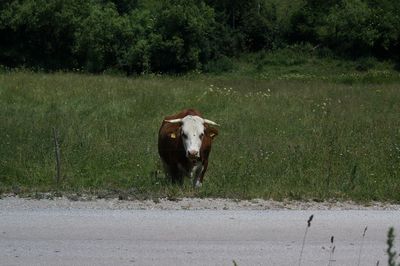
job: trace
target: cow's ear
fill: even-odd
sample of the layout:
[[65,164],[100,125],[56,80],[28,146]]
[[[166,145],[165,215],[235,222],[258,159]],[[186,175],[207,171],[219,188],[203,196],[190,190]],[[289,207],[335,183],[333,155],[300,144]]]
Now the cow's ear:
[[179,138],[180,134],[180,130],[181,128],[179,127],[177,127],[167,135],[172,139],[174,139]]
[[206,135],[212,139],[214,139],[218,134],[218,130],[216,128],[212,127],[207,127],[206,130]]

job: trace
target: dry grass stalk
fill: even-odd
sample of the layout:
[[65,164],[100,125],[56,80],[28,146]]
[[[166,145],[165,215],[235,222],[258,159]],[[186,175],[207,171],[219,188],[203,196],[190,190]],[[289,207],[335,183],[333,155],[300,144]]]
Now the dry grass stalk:
[[311,215],[308,220],[307,223],[307,225],[303,239],[302,246],[300,254],[299,261],[298,265],[300,266],[301,264],[303,252],[304,248],[307,235],[308,231],[308,229],[311,225],[311,221],[313,220],[313,216],[315,215]]
[[333,257],[335,250],[334,240],[334,236],[331,236],[330,243],[331,241],[330,250],[330,255],[329,259],[328,266],[331,266],[334,260]]
[[387,241],[388,249],[387,247],[388,261],[388,266],[396,266],[400,266],[400,262],[398,265],[396,265],[396,257],[397,253],[394,249],[394,241],[395,239],[394,228],[390,226],[387,237]]
[[364,241],[365,235],[368,227],[366,226],[363,233],[362,238],[361,244],[359,252],[358,261],[357,266],[361,265],[360,264],[361,257]]
[[58,133],[57,129],[53,127],[53,133],[55,149],[56,167],[56,175],[55,177],[57,185],[58,185],[61,179],[61,162],[60,147],[58,139]]

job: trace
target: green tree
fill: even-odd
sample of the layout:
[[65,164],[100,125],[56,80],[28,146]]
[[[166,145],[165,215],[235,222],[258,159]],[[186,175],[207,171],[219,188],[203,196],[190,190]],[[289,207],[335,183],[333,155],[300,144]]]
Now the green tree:
[[107,68],[111,67],[118,68],[118,61],[117,54],[129,44],[132,39],[132,33],[130,26],[128,15],[119,15],[113,2],[105,5],[92,5],[89,16],[83,20],[80,28],[76,31],[75,36],[76,40],[74,52],[82,66],[89,72],[99,72]]
[[374,48],[375,53],[380,56],[391,57],[391,58],[395,57],[399,62],[400,60],[400,1],[380,0],[368,0],[367,2],[371,9],[371,21],[374,27],[379,34],[375,41]]
[[317,28],[324,24],[324,19],[327,13],[328,14],[330,9],[342,1],[340,0],[329,0],[325,1],[311,0],[305,0],[303,5],[295,12],[291,18],[291,28],[288,35],[288,40],[292,42],[307,42],[317,44],[319,43]]
[[273,3],[268,4],[264,4],[260,3],[255,3],[246,10],[242,16],[242,20],[241,24],[239,28],[244,35],[246,48],[251,51],[255,51],[263,49],[271,49],[276,41],[278,34],[278,25],[276,5]]
[[139,2],[138,4],[138,0],[102,0],[103,4],[113,3],[115,6],[119,14],[127,14],[134,10],[134,9],[138,8]]
[[203,63],[213,56],[215,47],[211,36],[215,35],[215,19],[213,9],[201,2],[192,0],[188,1],[180,0],[163,0],[156,9],[156,18],[155,29],[156,33],[151,41],[151,63],[153,71],[157,71],[168,72],[166,71],[179,72],[186,71],[198,68]]
[[151,49],[152,45],[157,39],[157,35],[155,32],[155,19],[150,10],[134,10],[129,15],[129,27],[131,35],[125,46],[117,51],[118,63],[118,67],[126,72],[128,75],[134,73],[147,73],[151,71]]
[[88,15],[89,9],[89,5],[87,1],[81,0],[61,1],[63,0],[22,0],[20,1],[11,1],[3,2],[0,11],[0,37],[2,41],[0,43],[0,62],[5,65],[14,66],[24,65],[31,67],[39,67],[49,69],[77,66],[73,56],[74,35],[77,28],[79,28],[82,18]]
[[342,53],[355,56],[370,54],[379,34],[374,25],[371,19],[372,12],[368,5],[361,0],[343,0],[341,3],[334,6],[326,17],[324,23],[324,25],[317,27],[318,37],[320,40],[328,46]]

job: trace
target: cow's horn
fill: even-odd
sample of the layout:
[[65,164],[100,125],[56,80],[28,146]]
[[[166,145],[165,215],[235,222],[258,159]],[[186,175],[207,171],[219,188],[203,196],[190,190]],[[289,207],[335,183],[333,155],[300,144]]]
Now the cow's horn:
[[182,119],[180,118],[177,119],[167,120],[164,121],[171,123],[181,123],[182,121]]
[[212,125],[218,126],[220,125],[210,120],[206,119],[204,119],[204,123]]

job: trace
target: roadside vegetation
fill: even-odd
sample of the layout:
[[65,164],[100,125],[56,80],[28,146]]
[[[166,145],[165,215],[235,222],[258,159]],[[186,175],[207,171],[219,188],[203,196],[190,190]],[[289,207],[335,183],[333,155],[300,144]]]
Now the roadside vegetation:
[[[92,193],[101,197],[109,195],[125,198],[192,197],[225,197],[243,199],[249,198],[323,200],[336,199],[366,202],[376,200],[381,201],[400,202],[400,106],[399,73],[394,70],[390,62],[370,61],[344,61],[286,49],[280,51],[243,55],[242,59],[228,60],[214,64],[229,65],[229,69],[207,73],[192,72],[182,76],[151,74],[132,77],[113,75],[91,75],[79,73],[36,73],[25,70],[3,70],[0,76],[0,192],[25,195],[43,192],[76,193]],[[188,107],[198,108],[208,118],[218,122],[221,126],[210,156],[210,163],[203,187],[197,191],[191,188],[189,180],[181,187],[172,185],[164,179],[157,152],[157,133],[163,117]],[[57,129],[61,155],[61,181],[56,182],[53,128]]]
[[[374,200],[400,202],[400,90],[399,59],[400,39],[400,2],[387,0],[331,0],[327,1],[303,0],[251,0],[247,1],[209,0],[70,0],[12,0],[0,2],[0,146],[0,192],[34,193],[53,191],[129,197],[146,198],[192,196],[209,197],[295,199],[351,199],[359,201]],[[206,117],[221,124],[220,133],[214,145],[203,189],[196,191],[192,189],[189,181],[183,188],[170,185],[163,177],[157,153],[157,134],[162,118],[188,107],[200,109]]]
[[105,71],[117,71],[130,75],[145,73],[185,73],[189,71],[206,71],[215,67],[214,61],[226,63],[226,58],[236,58],[244,54],[265,51],[269,52],[289,46],[307,44],[325,55],[331,54],[348,59],[358,59],[374,57],[399,63],[400,35],[400,2],[388,0],[332,0],[326,1],[304,0],[254,0],[242,1],[220,0],[110,0],[10,0],[0,2],[0,64],[11,68],[24,67],[31,69],[48,71],[61,70],[80,70],[91,73],[101,73]]

